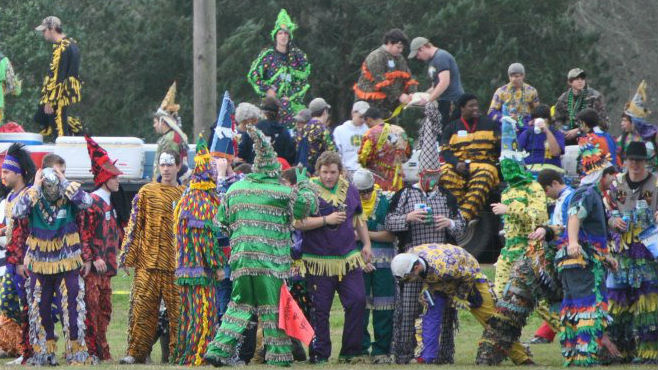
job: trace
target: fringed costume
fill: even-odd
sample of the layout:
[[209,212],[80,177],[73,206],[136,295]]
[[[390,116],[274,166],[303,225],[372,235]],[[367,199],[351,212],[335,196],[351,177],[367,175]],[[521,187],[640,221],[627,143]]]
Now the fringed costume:
[[213,225],[213,220],[220,206],[220,197],[216,189],[216,183],[211,165],[212,158],[202,138],[197,143],[197,153],[195,157],[195,167],[188,187],[174,211],[174,231],[176,235],[177,253],[176,284],[180,287],[181,305],[181,313],[176,344],[173,359],[174,364],[183,365],[201,365],[208,345],[212,340],[219,315],[216,298],[218,282],[216,278],[216,270],[223,269],[224,259]]
[[112,308],[112,293],[111,278],[117,274],[117,251],[121,244],[121,239],[123,231],[117,217],[117,213],[111,201],[111,193],[108,188],[103,186],[107,181],[122,174],[110,159],[105,150],[101,147],[89,136],[85,136],[94,176],[94,184],[98,189],[91,194],[93,201],[91,206],[82,212],[81,239],[83,246],[91,252],[91,259],[94,263],[100,260],[105,264],[105,271],[99,271],[94,265],[85,278],[85,303],[87,307],[86,328],[86,342],[91,355],[102,361],[112,360],[107,339],[107,330],[111,318]]
[[[461,247],[447,244],[422,244],[411,249],[406,253],[395,256],[398,260],[408,258],[407,255],[413,255],[423,267],[420,277],[423,283],[425,311],[417,326],[418,353],[418,363],[435,363],[438,358],[439,348],[444,346],[441,326],[447,322],[443,316],[450,312],[444,309],[450,298],[456,306],[468,308],[473,317],[486,328],[495,311],[495,299],[489,282],[482,272],[476,259]],[[529,360],[529,356],[521,344],[517,341],[512,345],[511,357],[515,364],[523,364]]]
[[173,324],[179,322],[180,314],[180,294],[175,284],[176,252],[173,211],[184,190],[183,186],[166,185],[159,182],[152,182],[143,186],[133,199],[130,219],[126,228],[120,258],[120,267],[134,267],[134,277],[131,289],[127,357],[123,359],[143,363],[150,352],[156,335],[161,299],[165,303],[168,321],[172,324],[169,328],[169,353],[173,353],[177,338],[178,325]]
[[61,298],[62,322],[66,339],[66,361],[70,364],[89,364],[92,359],[89,355],[85,341],[85,322],[86,309],[84,301],[85,290],[83,279],[79,271],[84,262],[90,262],[91,252],[81,243],[79,234],[80,210],[87,208],[92,204],[92,197],[80,188],[79,184],[58,178],[53,169],[46,169],[43,174],[44,180],[42,188],[33,186],[25,192],[14,207],[13,216],[20,219],[27,219],[26,260],[25,264],[30,272],[30,279],[27,294],[29,299],[30,340],[34,353],[27,363],[39,366],[56,364],[56,347],[52,309],[53,298],[56,293]]
[[331,354],[331,345],[329,319],[332,303],[337,291],[345,312],[340,359],[348,360],[362,354],[361,346],[366,302],[365,287],[362,268],[366,266],[355,241],[355,226],[362,221],[362,208],[357,188],[341,176],[333,188],[329,189],[323,186],[319,178],[312,179],[319,190],[319,212],[313,215],[323,217],[340,210],[346,212],[346,220],[338,225],[325,225],[312,230],[304,231],[302,243],[302,271],[306,277],[313,309],[311,323],[317,336],[311,345],[311,362],[321,362],[328,360]]
[[497,296],[502,297],[504,288],[507,284],[512,266],[528,249],[541,242],[529,240],[528,235],[534,231],[537,227],[545,224],[548,220],[545,192],[539,183],[533,181],[532,174],[524,169],[522,164],[508,158],[501,160],[501,168],[504,179],[508,185],[501,195],[501,203],[507,206],[507,212],[503,215],[505,238],[505,243],[496,262],[495,277],[495,291]]
[[304,97],[310,87],[308,81],[311,71],[311,67],[306,54],[292,43],[293,33],[297,27],[292,21],[285,9],[281,9],[271,35],[272,40],[276,42],[276,35],[279,30],[285,30],[289,35],[290,39],[285,53],[279,52],[274,46],[262,50],[258,56],[252,63],[247,79],[259,97],[265,97],[270,89],[274,90],[282,105],[281,109],[280,122],[290,128],[294,125],[293,117],[299,111],[305,108]]
[[364,134],[358,156],[359,163],[364,167],[372,171],[375,176],[376,183],[385,191],[399,191],[404,185],[404,174],[402,170],[402,164],[407,161],[411,153],[411,147],[406,133],[402,127],[386,123],[382,123],[372,127]]
[[[498,159],[500,135],[499,125],[486,117],[473,118],[470,123],[461,118],[450,123],[444,128],[441,140],[441,154],[446,163],[441,168],[441,184],[456,197],[464,218],[467,222],[476,217],[483,207],[493,187],[499,183],[498,171],[495,165]],[[467,174],[461,174],[456,170],[458,162],[467,162]]]
[[[561,308],[560,318],[563,329],[560,339],[565,366],[590,366],[599,364],[599,352],[601,348],[601,340],[610,320],[605,285],[605,269],[603,263],[608,252],[606,216],[601,187],[602,170],[610,165],[606,157],[601,155],[601,150],[587,143],[580,148],[582,165],[586,175],[581,180],[581,184],[572,197],[569,208],[569,224],[572,218],[577,218],[580,224],[577,241],[569,241],[569,227],[558,248],[555,260],[564,295]],[[570,242],[580,244],[580,253],[576,255],[568,255],[567,248]]]
[[353,87],[355,94],[355,100],[363,100],[368,102],[371,107],[375,107],[379,109],[385,117],[389,117],[399,104],[400,106],[399,98],[404,93],[412,93],[416,92],[418,82],[412,78],[411,72],[408,66],[405,56],[401,54],[396,56],[389,53],[386,49],[384,44],[370,53],[362,63],[360,76],[357,82]]
[[291,226],[294,219],[300,219],[317,210],[317,199],[314,192],[302,174],[298,175],[297,189],[292,189],[279,183],[280,165],[271,145],[262,132],[250,125],[247,129],[256,146],[256,156],[252,173],[243,180],[235,183],[228,190],[217,213],[216,220],[224,233],[230,237],[231,248],[230,267],[233,284],[231,300],[215,338],[208,346],[204,359],[215,366],[235,361],[248,324],[253,315],[257,315],[263,328],[264,343],[266,351],[265,360],[270,365],[290,365],[292,359],[290,338],[278,327],[279,296],[283,279],[288,277],[290,268]]
[[[371,240],[373,258],[371,262],[376,270],[364,274],[367,304],[364,319],[363,351],[370,354],[373,358],[390,355],[393,330],[393,322],[395,282],[390,269],[390,263],[396,252],[394,244],[390,242],[382,242]],[[361,200],[364,215],[369,231],[376,232],[384,231],[385,219],[388,212],[390,201],[387,195],[375,184],[374,189],[368,199]],[[368,331],[370,311],[372,310],[372,320],[374,341],[372,341]]]
[[[53,44],[53,50],[49,70],[43,81],[38,110],[34,118],[41,128],[41,134],[45,136],[68,136],[79,133],[82,129],[82,125],[79,119],[68,114],[69,107],[80,102],[81,96],[82,83],[79,78],[80,54],[77,42],[71,38],[65,37],[59,41]],[[45,114],[44,107],[48,103],[53,109],[53,114]]]
[[301,129],[297,130],[294,138],[298,153],[297,162],[303,164],[307,169],[309,173],[313,174],[315,170],[316,161],[321,154],[326,151],[335,151],[335,146],[332,139],[331,132],[326,125],[316,118],[313,118],[304,125]]
[[[611,228],[616,217],[626,216],[630,224],[626,230],[616,230],[620,234],[614,244],[612,254],[620,265],[617,271],[610,272],[607,278],[609,309],[613,321],[608,330],[612,341],[616,343],[624,358],[639,363],[656,363],[658,359],[658,266],[655,258],[640,237],[640,233],[654,224],[653,216],[658,209],[658,178],[649,172],[647,177],[638,183],[631,184],[628,174],[618,175],[616,184],[610,191],[610,197],[616,214],[608,221]],[[639,201],[646,202],[644,208],[638,206]]]

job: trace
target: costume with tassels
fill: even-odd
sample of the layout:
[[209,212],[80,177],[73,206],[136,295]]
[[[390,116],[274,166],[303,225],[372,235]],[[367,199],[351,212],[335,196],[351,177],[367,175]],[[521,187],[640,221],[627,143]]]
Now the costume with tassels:
[[[79,119],[68,115],[68,111],[71,106],[80,102],[81,96],[82,83],[79,78],[80,54],[77,42],[71,38],[65,37],[53,44],[53,50],[48,73],[44,78],[38,110],[34,118],[40,126],[42,135],[47,136],[54,135],[54,137],[79,133],[82,129],[82,125]],[[54,109],[52,114],[45,113],[44,107],[47,103]]]
[[278,327],[280,290],[284,279],[290,275],[291,226],[294,219],[302,219],[318,209],[317,198],[304,173],[299,173],[297,187],[293,189],[279,183],[280,165],[269,141],[261,131],[250,125],[247,129],[255,144],[256,156],[253,168],[254,172],[232,185],[223,198],[215,219],[224,233],[230,237],[231,255],[229,262],[233,284],[231,301],[213,340],[208,346],[204,359],[215,366],[234,362],[245,332],[252,315],[257,315],[263,328],[266,363],[274,365],[289,365],[293,361],[290,338]]
[[[421,150],[419,157],[419,183],[401,189],[393,196],[385,225],[386,229],[397,234],[400,251],[405,251],[417,245],[431,243],[446,244],[450,238],[459,239],[464,235],[466,224],[459,210],[456,199],[450,192],[438,185],[441,174],[438,144],[438,137],[441,130],[441,115],[436,104],[426,104],[425,109],[425,118],[421,126],[418,144]],[[423,310],[419,301],[423,284],[419,282],[407,282],[397,281],[395,287],[395,306],[393,332],[393,353],[397,364],[407,363],[415,357],[416,341],[416,320]],[[436,305],[443,307],[442,323],[435,323],[441,327],[441,345],[438,352],[437,363],[454,363],[454,334],[458,322],[457,313],[449,298],[445,305]],[[432,219],[421,222],[412,222],[407,220],[407,214],[423,206],[430,208],[433,216],[442,216],[451,220],[454,224],[446,228],[437,228]],[[427,315],[426,320],[433,320]],[[441,310],[439,306],[434,310]]]
[[27,219],[27,229],[28,235],[26,241],[25,264],[30,272],[30,282],[27,292],[29,299],[30,339],[34,352],[28,363],[39,366],[56,364],[56,346],[53,319],[51,313],[51,306],[55,293],[61,298],[62,312],[62,322],[66,339],[66,361],[70,364],[90,363],[91,359],[85,343],[85,320],[86,310],[84,300],[85,291],[83,279],[79,272],[84,262],[90,264],[91,252],[81,243],[79,234],[80,210],[87,208],[92,204],[92,197],[82,190],[79,184],[59,177],[52,168],[48,168],[43,171],[43,186],[32,186],[18,200],[13,210],[13,216],[18,219]]
[[654,173],[658,168],[658,158],[656,144],[656,135],[658,132],[658,128],[654,125],[646,121],[647,118],[651,112],[646,107],[646,81],[643,80],[639,86],[631,101],[626,104],[623,116],[628,116],[632,125],[632,130],[629,132],[623,132],[617,139],[616,144],[618,156],[622,163],[626,158],[626,153],[628,146],[631,142],[638,141],[646,143],[649,156],[649,166]]
[[198,139],[195,165],[190,182],[174,211],[174,231],[176,235],[177,253],[176,284],[180,287],[181,305],[181,314],[179,322],[178,337],[173,355],[173,363],[181,365],[201,365],[208,345],[212,340],[218,316],[216,300],[217,287],[216,270],[223,269],[224,259],[213,225],[214,218],[220,206],[220,197],[216,189],[216,181],[211,165],[212,158],[203,139]]
[[182,128],[182,121],[178,113],[180,105],[175,103],[176,95],[176,82],[173,82],[168,91],[160,106],[154,115],[155,119],[165,124],[168,128],[157,141],[156,153],[153,166],[154,170],[153,179],[156,180],[160,174],[159,171],[158,160],[162,152],[166,150],[172,150],[180,155],[182,165],[178,175],[179,180],[184,181],[189,175],[189,170],[187,165],[188,151],[188,139]]
[[375,107],[381,110],[382,114],[386,117],[390,116],[396,108],[400,104],[399,99],[402,94],[406,93],[408,94],[416,92],[418,82],[412,78],[411,71],[408,66],[405,56],[402,54],[395,56],[388,52],[385,46],[383,45],[369,53],[361,66],[360,77],[353,87],[355,94],[355,100],[363,100],[369,103],[371,107]]
[[[563,330],[560,337],[564,365],[589,366],[599,364],[599,352],[601,348],[603,335],[610,321],[605,286],[605,271],[604,262],[608,254],[606,215],[601,186],[602,182],[603,170],[610,165],[608,161],[609,157],[602,154],[598,147],[586,142],[580,147],[581,163],[585,175],[581,180],[581,184],[572,197],[569,207],[569,225],[577,218],[579,225],[578,240],[569,240],[569,233],[575,232],[569,226],[559,245],[555,258],[558,273],[562,284],[564,296],[562,303],[560,317]],[[580,245],[580,254],[570,255],[566,250],[570,243]]]
[[[180,307],[180,295],[175,284],[176,254],[173,211],[185,188],[180,185],[171,185],[153,181],[143,186],[133,199],[130,218],[126,227],[120,257],[120,267],[135,267],[134,278],[131,289],[127,356],[121,361],[127,363],[144,362],[151,349],[158,327],[159,314],[161,301],[164,300],[169,325],[169,353],[173,353],[176,342],[178,326]],[[175,165],[175,157],[164,152],[159,158],[159,164]]]
[[[611,252],[619,264],[618,269],[609,273],[606,284],[608,290],[609,310],[613,320],[608,329],[611,339],[621,351],[625,360],[637,363],[658,363],[658,265],[656,261],[656,247],[652,252],[646,237],[642,237],[644,231],[655,226],[654,215],[658,209],[658,177],[647,171],[645,178],[638,181],[632,181],[627,173],[618,175],[610,190],[610,205],[614,212],[607,225],[619,235],[612,244]],[[628,154],[633,160],[647,161],[646,148],[642,142],[637,142],[630,145]],[[627,223],[626,229],[614,229],[615,221],[622,217],[626,217]]]
[[402,164],[406,162],[411,153],[411,148],[407,134],[401,126],[386,123],[381,123],[368,129],[362,138],[362,143],[359,150],[358,159],[359,163],[364,167],[372,171],[375,176],[376,183],[385,191],[399,191],[404,185],[404,174],[402,168]]
[[306,54],[292,43],[293,37],[293,32],[297,29],[297,25],[292,21],[284,8],[279,13],[274,28],[271,33],[272,40],[276,42],[276,35],[279,30],[283,30],[289,34],[290,40],[284,53],[279,52],[274,46],[262,50],[257,58],[253,61],[247,77],[249,82],[260,97],[266,97],[268,90],[274,90],[281,103],[281,109],[280,122],[292,129],[294,123],[293,116],[299,111],[305,108],[304,99],[306,93],[310,87],[308,80],[311,71],[311,67]]
[[[400,266],[406,265],[405,272],[408,274],[416,263],[420,263],[423,267],[423,271],[419,274],[424,291],[423,298],[426,309],[424,314],[417,324],[417,337],[418,341],[417,358],[418,363],[435,363],[438,358],[439,347],[445,345],[440,337],[442,326],[445,321],[442,316],[450,312],[443,309],[447,305],[463,307],[468,309],[474,318],[486,328],[488,323],[495,311],[495,301],[491,286],[487,278],[481,270],[478,261],[464,249],[455,245],[445,244],[421,244],[395,257],[392,263],[393,272],[404,280],[406,275],[401,273]],[[529,357],[522,345],[516,341],[512,348],[511,357],[515,364],[522,364],[528,361]]]
[[27,220],[13,220],[13,207],[27,190],[29,185],[27,183],[32,181],[35,173],[35,166],[26,148],[21,144],[15,143],[8,148],[2,165],[2,169],[21,175],[25,186],[21,188],[13,188],[6,196],[4,209],[6,248],[6,271],[1,278],[0,297],[0,348],[10,356],[23,356],[25,360],[31,356],[31,346],[29,340],[28,304],[25,289],[26,280],[17,273],[17,266],[22,265],[24,256]]
[[91,171],[94,176],[94,183],[97,188],[91,195],[93,201],[91,206],[82,212],[81,219],[81,242],[91,253],[91,260],[95,262],[102,259],[106,267],[104,271],[99,271],[93,264],[91,271],[84,277],[85,283],[85,303],[87,307],[86,328],[86,342],[91,355],[102,361],[111,360],[111,356],[106,333],[111,318],[112,308],[112,293],[111,278],[117,274],[117,252],[121,244],[121,239],[123,232],[117,218],[116,211],[110,199],[111,193],[109,189],[103,186],[107,181],[122,174],[110,159],[105,150],[101,147],[89,136],[85,136],[91,163]]

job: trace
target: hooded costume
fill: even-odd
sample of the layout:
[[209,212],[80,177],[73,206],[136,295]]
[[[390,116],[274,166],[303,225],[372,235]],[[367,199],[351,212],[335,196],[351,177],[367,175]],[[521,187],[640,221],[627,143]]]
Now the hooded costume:
[[[135,267],[134,277],[131,289],[127,356],[120,360],[124,363],[144,362],[151,349],[158,327],[159,312],[161,301],[164,300],[168,323],[178,323],[180,306],[180,294],[175,284],[176,252],[173,211],[185,188],[180,185],[170,185],[154,181],[143,186],[133,199],[130,218],[126,227],[120,255],[120,267]],[[178,325],[169,326],[169,353],[173,353],[176,342]],[[166,152],[159,157],[159,163],[175,165],[175,158]]]
[[189,170],[187,165],[188,151],[189,148],[187,136],[182,129],[182,121],[178,113],[180,105],[175,103],[176,93],[176,82],[173,82],[169,88],[166,95],[157,111],[154,113],[154,118],[166,124],[170,129],[158,139],[156,153],[153,168],[154,168],[153,179],[157,181],[159,174],[159,162],[160,154],[166,150],[172,150],[179,153],[182,165],[178,175],[180,181],[184,181],[189,175]]
[[304,99],[306,93],[310,87],[308,80],[311,71],[311,67],[306,54],[292,43],[293,37],[293,32],[297,29],[297,25],[292,21],[285,9],[280,10],[274,28],[271,33],[272,41],[276,42],[276,35],[279,30],[287,32],[290,40],[285,53],[281,53],[274,46],[263,49],[253,62],[247,76],[249,82],[259,97],[265,97],[270,89],[275,90],[277,98],[281,101],[280,122],[289,128],[293,128],[294,124],[293,118],[296,113],[305,108]]
[[26,239],[14,241],[26,245],[25,260],[22,255],[16,257],[18,261],[24,260],[30,273],[29,286],[26,291],[29,299],[30,340],[34,353],[26,362],[38,366],[57,364],[55,333],[52,312],[52,304],[55,293],[61,299],[62,309],[62,322],[66,339],[66,361],[70,364],[88,364],[92,362],[85,341],[85,325],[86,309],[84,301],[85,289],[80,270],[84,262],[91,262],[91,252],[80,240],[81,210],[88,208],[92,203],[92,197],[82,190],[79,184],[59,177],[51,167],[43,170],[43,183],[41,187],[32,186],[18,199],[13,209],[13,218],[27,220],[21,226],[25,232]]
[[177,254],[176,283],[179,287],[181,299],[181,318],[179,322],[178,337],[173,355],[174,363],[180,365],[201,365],[207,346],[211,342],[218,317],[216,298],[216,288],[218,283],[215,276],[216,271],[223,268],[224,260],[213,225],[213,220],[220,206],[220,197],[216,190],[215,177],[211,165],[212,158],[204,140],[200,138],[197,144],[197,153],[195,157],[195,167],[189,184],[174,211],[174,231],[176,235]]
[[294,219],[302,219],[317,210],[318,205],[315,193],[303,173],[298,175],[297,189],[293,189],[279,183],[280,165],[269,141],[262,132],[250,125],[247,129],[255,144],[256,154],[252,173],[231,186],[224,197],[215,218],[217,224],[230,239],[231,255],[229,262],[233,284],[231,301],[213,340],[208,346],[204,359],[215,366],[235,361],[245,331],[252,315],[257,315],[262,324],[267,363],[275,365],[290,365],[292,359],[290,338],[278,327],[279,296],[283,279],[288,277],[290,268],[291,228]]
[[92,200],[91,206],[82,212],[81,233],[81,242],[91,253],[92,262],[102,260],[106,266],[106,271],[100,273],[92,264],[92,269],[85,278],[85,303],[87,307],[86,328],[86,341],[90,354],[101,360],[112,360],[106,335],[112,312],[112,295],[111,278],[117,274],[117,251],[121,244],[121,239],[123,231],[117,219],[117,215],[110,198],[110,192],[102,188],[102,185],[115,176],[123,174],[110,159],[105,150],[101,147],[89,136],[85,136],[87,147],[91,162],[91,170],[97,190],[91,194]]

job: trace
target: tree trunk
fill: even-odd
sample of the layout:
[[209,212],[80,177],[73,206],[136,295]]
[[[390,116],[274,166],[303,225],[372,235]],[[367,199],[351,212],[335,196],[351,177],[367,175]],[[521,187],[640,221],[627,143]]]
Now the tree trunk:
[[199,134],[206,130],[206,135],[210,125],[216,120],[217,103],[216,82],[217,78],[216,67],[217,54],[216,15],[216,7],[215,0],[194,0],[193,5],[193,53],[194,59],[193,63],[194,115],[194,133],[195,141]]

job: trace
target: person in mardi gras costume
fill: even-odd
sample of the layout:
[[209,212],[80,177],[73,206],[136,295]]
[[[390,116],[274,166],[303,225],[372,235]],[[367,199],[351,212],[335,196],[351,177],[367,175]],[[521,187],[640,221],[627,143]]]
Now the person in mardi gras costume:
[[6,197],[5,210],[5,227],[0,232],[6,237],[7,263],[5,274],[1,277],[0,300],[0,349],[10,356],[23,356],[26,360],[31,354],[31,348],[29,340],[29,325],[27,312],[28,308],[25,287],[27,272],[23,264],[24,244],[13,240],[14,227],[13,210],[14,206],[26,191],[34,179],[36,169],[28,151],[21,143],[15,143],[10,146],[2,164],[2,184],[10,190]]
[[174,231],[176,235],[177,253],[176,284],[180,287],[181,305],[181,319],[178,324],[178,337],[173,355],[173,363],[181,365],[201,365],[207,346],[212,340],[218,315],[216,301],[218,278],[223,272],[224,259],[216,234],[213,230],[213,220],[220,205],[220,197],[216,189],[215,172],[212,167],[212,158],[203,139],[197,141],[197,153],[195,157],[195,167],[189,184],[174,211]]
[[294,124],[293,118],[297,112],[305,108],[303,101],[306,93],[310,87],[308,80],[311,70],[311,66],[305,53],[292,43],[293,34],[297,27],[284,8],[280,10],[274,28],[271,33],[271,38],[275,46],[263,49],[253,62],[247,76],[249,82],[260,97],[271,96],[280,99],[282,113],[279,118],[280,122],[289,128],[293,128]]
[[651,112],[646,107],[646,81],[642,81],[632,99],[626,105],[621,117],[621,134],[616,141],[616,145],[619,158],[623,162],[626,158],[626,152],[630,143],[636,141],[641,141],[646,143],[649,157],[649,165],[653,173],[658,167],[658,157],[656,154],[657,148],[656,141],[657,127],[646,120]]
[[294,219],[302,219],[317,210],[318,202],[314,191],[305,177],[305,170],[297,175],[298,182],[296,189],[280,184],[279,179],[281,166],[271,145],[262,132],[250,124],[246,129],[255,144],[256,154],[253,167],[253,172],[231,186],[224,197],[215,219],[224,233],[230,237],[231,255],[229,262],[233,283],[231,300],[214,339],[208,346],[204,359],[215,366],[235,362],[239,345],[252,315],[257,315],[262,325],[266,352],[265,359],[268,364],[287,366],[293,361],[290,339],[278,326],[280,292],[283,281],[290,273],[291,226]]
[[112,309],[112,293],[111,278],[117,274],[117,251],[121,243],[122,231],[111,197],[112,193],[119,191],[119,183],[118,176],[123,174],[110,159],[106,151],[101,147],[89,136],[85,136],[91,163],[91,171],[94,176],[94,184],[97,188],[91,195],[93,201],[91,206],[83,211],[80,230],[82,243],[91,253],[92,267],[90,272],[85,277],[85,303],[87,308],[86,327],[86,341],[90,355],[94,356],[101,361],[112,360],[106,334],[111,317]]
[[29,270],[30,278],[27,293],[29,300],[30,340],[34,353],[26,362],[38,366],[57,365],[54,325],[52,314],[52,304],[55,293],[62,301],[62,321],[66,338],[66,361],[70,364],[90,364],[93,359],[89,355],[85,340],[85,327],[86,307],[84,301],[85,288],[83,278],[91,269],[91,252],[86,245],[81,243],[79,233],[81,221],[80,211],[92,205],[92,197],[83,190],[78,183],[68,181],[58,169],[48,168],[36,172],[34,183],[17,201],[13,209],[13,217],[24,220],[26,250],[23,265]]
[[34,117],[35,122],[41,126],[41,135],[48,136],[52,135],[55,137],[76,134],[82,130],[82,125],[79,119],[68,114],[70,108],[81,101],[82,84],[79,77],[80,59],[80,52],[77,42],[63,33],[61,20],[54,16],[45,17],[42,22],[35,30],[42,33],[45,40],[53,44],[53,49],[48,74],[44,77],[38,109]]
[[[391,363],[391,341],[392,343],[395,282],[390,269],[390,262],[395,254],[395,235],[384,229],[386,216],[388,212],[391,194],[385,192],[377,185],[371,172],[365,169],[359,169],[354,172],[352,179],[359,192],[363,213],[371,242],[373,257],[370,263],[366,265],[364,277],[366,290],[367,308],[364,321],[363,340],[363,352],[370,355],[372,363],[377,364]],[[372,319],[374,342],[368,332],[370,311],[372,309]]]
[[177,174],[181,165],[178,153],[170,150],[164,150],[158,158],[160,174],[159,180],[144,185],[133,199],[131,215],[125,231],[120,258],[120,267],[135,267],[134,278],[131,289],[127,355],[120,361],[125,364],[144,363],[156,336],[161,301],[164,300],[169,325],[169,353],[173,353],[176,342],[180,309],[180,295],[175,283],[176,252],[173,211],[185,188],[178,183]]
[[404,47],[409,43],[408,38],[402,30],[395,28],[388,31],[383,37],[383,44],[368,55],[362,64],[359,78],[353,87],[355,94],[355,100],[364,100],[372,107],[378,108],[384,117],[389,117],[400,104],[406,104],[410,102],[412,93],[416,92],[418,82],[412,76],[406,60],[403,54]]
[[157,142],[156,154],[153,167],[154,168],[153,179],[157,180],[160,174],[158,160],[162,152],[166,150],[171,150],[177,153],[180,159],[181,165],[177,176],[180,181],[185,181],[189,176],[190,172],[187,165],[188,151],[187,135],[182,131],[182,121],[178,113],[180,105],[175,103],[176,93],[176,81],[169,88],[165,97],[154,115],[153,122],[153,126],[156,132],[161,135]]
[[[489,321],[493,317],[495,300],[488,281],[475,258],[462,248],[454,245],[446,244],[422,244],[394,257],[391,263],[392,274],[403,281],[412,282],[420,282],[425,286],[423,295],[426,307],[421,323],[417,329],[417,333],[419,345],[417,363],[434,363],[439,349],[441,328],[443,321],[444,308],[450,298],[461,306],[468,308],[471,313],[486,329]],[[514,343],[511,357],[515,364],[533,364],[531,359],[518,341]]]
[[612,253],[619,263],[619,269],[609,274],[606,283],[608,292],[609,310],[613,320],[608,330],[611,338],[622,352],[623,360],[646,364],[656,364],[658,360],[658,265],[656,261],[658,250],[649,243],[643,232],[656,224],[655,217],[658,207],[658,177],[647,170],[648,155],[645,142],[630,142],[626,151],[626,160],[627,172],[618,175],[608,195],[613,213],[608,222],[608,226],[620,235],[613,244]]
[[5,56],[0,50],[0,123],[2,123],[4,118],[5,104],[5,96],[11,94],[16,96],[21,94],[21,81],[17,77],[14,71],[12,64],[7,56]]
[[[439,185],[440,174],[440,156],[437,142],[441,128],[441,116],[437,104],[425,104],[425,118],[421,126],[418,144],[420,149],[419,162],[419,181],[415,184],[406,187],[396,193],[391,200],[390,208],[385,220],[385,229],[397,234],[400,251],[405,252],[417,245],[430,243],[445,244],[451,239],[462,240],[465,234],[466,224],[459,210],[456,198],[448,191]],[[419,300],[423,284],[419,282],[411,282],[397,281],[395,287],[395,303],[393,331],[393,352],[396,363],[402,364],[407,363],[415,356],[414,351],[416,347],[416,321],[422,310]],[[444,305],[441,328],[441,343],[435,363],[452,363],[454,359],[454,336],[458,318],[457,313],[450,303],[451,298],[448,298],[448,304]]]

